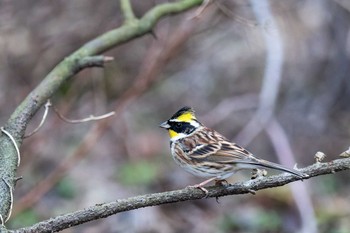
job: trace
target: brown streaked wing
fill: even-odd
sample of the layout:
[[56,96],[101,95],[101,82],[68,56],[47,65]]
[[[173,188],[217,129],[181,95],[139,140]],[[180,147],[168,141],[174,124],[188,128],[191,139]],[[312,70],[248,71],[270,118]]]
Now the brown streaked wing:
[[201,144],[194,148],[189,155],[192,158],[200,159],[201,158],[206,158],[211,155],[215,154],[219,151],[221,147],[220,144],[214,143],[216,144]]
[[235,163],[241,161],[247,161],[254,160],[254,159],[251,153],[246,150],[238,145],[237,144],[226,141],[222,141],[221,143],[221,147],[219,151],[216,152],[218,153],[212,154],[207,156],[207,161],[220,162],[226,163],[231,162]]
[[196,141],[196,145],[188,154],[189,157],[195,159],[201,159],[205,160],[209,162],[221,162],[226,163],[231,161],[235,163],[235,160],[252,160],[252,154],[243,148],[236,144],[228,141],[221,135],[215,131],[207,128],[209,131],[203,130],[192,136],[194,141]]

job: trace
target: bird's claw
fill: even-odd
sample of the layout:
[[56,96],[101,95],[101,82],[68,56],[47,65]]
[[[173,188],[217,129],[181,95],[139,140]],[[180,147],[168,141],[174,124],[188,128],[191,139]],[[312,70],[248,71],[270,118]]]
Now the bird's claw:
[[199,184],[195,185],[191,185],[187,187],[190,188],[194,188],[199,189],[205,193],[205,196],[202,198],[207,198],[209,194],[209,191],[205,188],[203,187]]
[[229,185],[229,182],[228,181],[224,179],[219,179],[221,180],[215,180],[215,186],[221,186],[225,187]]

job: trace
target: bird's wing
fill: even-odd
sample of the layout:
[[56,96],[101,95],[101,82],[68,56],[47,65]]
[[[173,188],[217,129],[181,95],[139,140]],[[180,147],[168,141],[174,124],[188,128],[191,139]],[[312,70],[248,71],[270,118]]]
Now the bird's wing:
[[236,144],[224,141],[219,141],[209,144],[203,145],[203,144],[195,148],[189,156],[189,157],[197,159],[205,159],[206,161],[217,162],[224,162],[226,163],[245,160],[251,160],[252,158],[252,154],[243,148]]
[[201,134],[198,133],[196,137],[189,137],[185,139],[184,144],[186,155],[191,159],[201,162],[210,163],[212,167],[217,165],[224,166],[229,164],[231,165],[238,166],[241,168],[252,168],[261,167],[279,170],[293,174],[302,178],[308,177],[307,175],[302,173],[282,166],[278,164],[267,161],[257,158],[251,153],[242,147],[234,143],[230,142],[224,137],[215,131],[209,129]]
[[230,142],[225,138],[223,136],[212,130],[207,132],[206,137],[200,137],[195,140],[195,144],[192,140],[191,150],[187,152],[189,157],[193,159],[204,160],[209,162],[228,163],[234,163],[240,161],[250,161],[254,158],[251,153],[246,150],[238,145]]

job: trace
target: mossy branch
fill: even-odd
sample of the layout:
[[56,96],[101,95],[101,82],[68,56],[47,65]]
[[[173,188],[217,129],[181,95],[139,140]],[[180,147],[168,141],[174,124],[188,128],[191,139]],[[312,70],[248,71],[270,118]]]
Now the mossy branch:
[[[125,20],[123,25],[113,30],[109,31],[87,43],[67,57],[54,68],[43,80],[24,100],[16,109],[7,122],[4,128],[15,140],[18,147],[21,145],[27,125],[33,116],[58,89],[61,85],[72,77],[82,69],[91,66],[100,66],[103,61],[96,56],[108,50],[121,44],[151,32],[156,23],[163,17],[173,14],[182,12],[201,4],[203,0],[186,0],[170,3],[161,4],[156,6],[150,10],[140,19],[135,19],[129,0],[121,0],[121,7]],[[13,143],[9,137],[2,133],[0,136],[0,224],[4,223],[11,213],[12,199],[12,191],[15,185],[18,156]]]
[[[102,204],[98,204],[82,210],[52,218],[48,220],[38,223],[32,226],[9,232],[23,233],[46,232],[55,232],[90,221],[110,216],[118,213],[141,208],[177,202],[200,199],[206,195],[201,190],[194,188],[186,188],[184,189],[167,192],[157,193],[138,196],[125,199],[117,200],[113,202]],[[208,197],[218,197],[232,195],[245,194],[264,189],[282,186],[301,179],[298,177],[285,173],[279,175],[236,183],[225,187],[211,187],[207,188],[209,192]],[[317,163],[300,170],[302,172],[309,175],[308,179],[312,177],[333,173],[345,170],[350,170],[350,158],[344,158],[325,163]]]

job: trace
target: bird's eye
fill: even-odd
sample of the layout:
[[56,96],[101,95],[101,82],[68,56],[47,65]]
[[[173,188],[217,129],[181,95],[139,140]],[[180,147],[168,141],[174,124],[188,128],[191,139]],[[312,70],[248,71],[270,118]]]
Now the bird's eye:
[[182,123],[181,122],[177,122],[175,125],[175,128],[179,128],[178,129],[182,127]]

